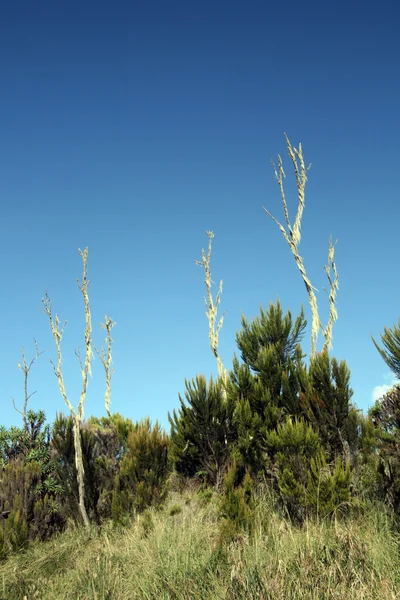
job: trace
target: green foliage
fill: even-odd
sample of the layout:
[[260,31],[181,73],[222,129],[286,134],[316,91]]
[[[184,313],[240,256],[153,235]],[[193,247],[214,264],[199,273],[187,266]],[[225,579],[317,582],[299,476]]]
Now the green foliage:
[[377,430],[370,415],[365,415],[358,413],[357,418],[358,426],[357,451],[352,458],[352,462],[351,483],[352,493],[362,501],[372,502],[385,499],[382,477],[379,472],[379,464],[381,460],[378,451],[379,439]]
[[376,429],[378,452],[379,459],[378,466],[378,472],[384,497],[398,514],[400,511],[400,385],[396,385],[383,396],[370,410],[370,417]]
[[266,445],[272,460],[269,473],[275,478],[280,496],[289,514],[296,519],[302,521],[308,515],[316,514],[320,516],[326,516],[350,501],[350,464],[344,465],[341,459],[337,458],[333,466],[327,466],[325,451],[321,444],[320,436],[312,427],[303,420],[292,420],[288,418],[285,423],[279,425],[275,431],[269,433],[266,439]]
[[262,470],[264,463],[264,454],[263,443],[266,433],[276,425],[279,419],[280,411],[277,404],[273,402],[270,390],[264,386],[260,378],[252,373],[248,365],[242,364],[235,358],[227,387],[228,400],[234,405],[233,422],[235,435],[234,448],[234,453],[236,460],[248,466],[255,474]]
[[291,312],[289,310],[284,316],[278,300],[275,305],[271,303],[266,313],[260,306],[260,315],[249,322],[242,315],[242,329],[235,338],[243,361],[259,379],[265,389],[269,391],[271,402],[289,414],[295,414],[298,409],[298,384],[296,374],[296,370],[304,355],[301,350],[300,344],[306,325],[303,309],[293,324]]
[[242,331],[237,334],[236,339],[243,362],[249,365],[254,372],[262,376],[264,385],[272,390],[276,398],[281,395],[281,386],[282,368],[290,361],[296,361],[303,356],[300,350],[300,344],[306,325],[303,308],[293,324],[291,313],[289,310],[284,317],[279,300],[275,305],[271,303],[266,313],[260,306],[260,316],[249,322],[242,315]]
[[174,410],[172,417],[169,413],[169,419],[171,426],[171,434],[170,457],[177,472],[188,477],[193,477],[201,472],[208,484],[214,485],[219,481],[230,454],[231,445],[234,435],[232,422],[233,416],[233,405],[231,400],[224,397],[221,379],[214,382],[211,378],[208,386],[203,376],[198,376],[191,382],[185,381],[186,389],[185,396],[186,402],[179,396],[181,406],[178,412]]
[[28,527],[26,510],[23,504],[23,500],[22,495],[16,495],[13,507],[7,518],[2,524],[0,538],[0,557],[5,558],[10,552],[14,552],[22,549],[26,547],[28,542]]
[[127,449],[129,432],[134,428],[134,423],[129,419],[124,417],[118,413],[114,413],[111,415],[98,418],[93,416],[89,418],[87,422],[88,426],[94,429],[110,430],[111,429],[115,430],[118,441],[118,447],[117,456],[119,459],[123,457]]
[[301,419],[292,419],[288,417],[285,422],[277,426],[276,430],[270,432],[266,437],[266,447],[270,458],[269,473],[276,482],[280,496],[290,515],[300,520],[304,519],[307,506],[307,493],[308,475],[312,459],[322,451],[320,437],[310,424]]
[[[112,515],[113,492],[115,478],[119,470],[120,461],[126,452],[129,433],[134,427],[131,421],[118,415],[113,415],[101,419],[91,418],[87,423],[83,423],[81,429],[81,442],[83,458],[85,485],[85,503],[90,519],[100,523]],[[63,482],[65,491],[64,496],[65,512],[72,518],[78,517],[77,507],[78,503],[78,487],[76,473],[73,428],[73,418],[57,415],[53,428],[53,447],[58,463],[58,475]]]
[[331,467],[327,465],[324,453],[320,452],[315,457],[311,459],[310,468],[308,472],[307,501],[307,506],[319,517],[323,518],[337,511],[346,512],[350,502],[350,464],[345,465],[339,456]]
[[214,491],[210,488],[205,488],[207,489],[200,489],[198,492],[197,496],[200,501],[202,504],[206,504],[210,503],[214,495]]
[[133,427],[128,436],[126,452],[120,463],[119,472],[115,479],[115,486],[113,496],[113,516],[117,521],[124,514],[130,514],[143,511],[150,506],[158,506],[165,500],[167,492],[167,481],[169,473],[168,450],[169,438],[157,422],[152,427],[149,419],[145,419]]
[[[267,437],[267,447],[272,454],[279,458],[282,463],[295,459],[301,461],[304,459],[308,461],[317,453],[320,448],[320,438],[317,432],[315,432],[311,425],[300,419],[292,419],[288,417],[285,422],[277,426],[277,429],[269,433]],[[300,461],[298,466],[301,467]]]
[[357,439],[356,424],[352,410],[351,399],[353,391],[350,387],[350,372],[344,360],[339,363],[335,358],[329,357],[328,351],[323,351],[311,358],[309,370],[307,374],[303,371],[301,379],[302,384],[301,403],[303,413],[320,435],[323,445],[327,452],[330,459],[334,460],[336,455],[346,455],[348,446],[355,444]]
[[372,336],[373,342],[378,351],[385,362],[399,380],[400,378],[400,319],[397,327],[395,324],[391,329],[385,327],[384,332],[381,336],[381,341],[383,342],[384,348],[380,348]]
[[8,518],[0,523],[3,553],[17,549],[24,540],[39,538],[46,539],[55,531],[63,529],[65,521],[59,502],[63,493],[63,486],[57,475],[57,463],[51,451],[51,428],[45,424],[45,416],[43,412],[28,411],[27,416],[27,428],[2,428],[0,435],[0,450],[2,459],[0,497],[0,513],[8,514]]
[[219,503],[219,513],[223,520],[221,527],[221,541],[228,541],[232,539],[239,533],[243,531],[248,533],[252,533],[254,525],[253,481],[248,471],[243,474],[237,467],[235,461],[228,469],[227,473],[224,478],[223,488]]
[[290,311],[283,315],[279,300],[275,305],[271,303],[266,313],[260,307],[260,316],[249,322],[242,316],[242,329],[237,335],[237,342],[243,364],[235,356],[227,388],[228,397],[235,407],[234,416],[234,423],[236,430],[235,457],[249,467],[254,475],[262,470],[264,463],[264,440],[268,432],[276,427],[277,423],[286,415],[297,415],[299,411],[299,378],[298,371],[304,369],[303,356],[300,345],[306,323],[303,310],[293,323]]

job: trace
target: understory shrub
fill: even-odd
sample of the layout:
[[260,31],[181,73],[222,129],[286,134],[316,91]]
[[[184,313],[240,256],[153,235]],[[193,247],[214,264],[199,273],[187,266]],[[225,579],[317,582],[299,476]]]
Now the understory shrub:
[[165,501],[167,493],[167,480],[170,472],[168,456],[169,438],[157,422],[152,427],[150,419],[146,419],[135,425],[128,435],[126,451],[120,462],[119,471],[115,478],[115,483],[112,498],[112,516],[115,522],[119,522],[124,515],[131,515],[137,512],[142,512],[150,506],[158,506]]

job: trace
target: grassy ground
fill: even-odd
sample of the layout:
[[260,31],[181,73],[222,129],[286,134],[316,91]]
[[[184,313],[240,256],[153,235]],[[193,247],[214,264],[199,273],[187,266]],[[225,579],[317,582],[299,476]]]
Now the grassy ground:
[[266,499],[260,499],[257,506],[255,532],[250,539],[245,533],[232,542],[222,540],[215,502],[204,503],[193,491],[189,496],[172,494],[169,503],[159,512],[147,512],[129,527],[119,530],[108,526],[90,534],[73,528],[46,543],[35,543],[26,551],[10,558],[0,566],[0,600],[90,600],[237,599],[309,599],[400,599],[400,574],[399,539],[390,527],[390,521],[382,510],[371,509],[362,516],[343,522],[308,522],[301,528],[296,527],[277,513]]

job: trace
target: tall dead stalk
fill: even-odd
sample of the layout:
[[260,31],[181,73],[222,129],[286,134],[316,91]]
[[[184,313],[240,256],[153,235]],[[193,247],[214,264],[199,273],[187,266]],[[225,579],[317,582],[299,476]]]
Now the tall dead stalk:
[[110,406],[111,398],[111,379],[114,373],[114,368],[111,368],[112,358],[112,343],[111,330],[116,324],[113,320],[105,315],[104,319],[105,323],[100,323],[101,327],[106,331],[106,337],[99,351],[94,344],[94,348],[103,365],[105,372],[105,380],[106,384],[105,397],[105,408],[108,416],[111,416]]
[[57,353],[57,362],[50,361],[58,381],[59,388],[64,401],[68,407],[73,418],[73,426],[75,453],[75,461],[77,472],[77,476],[79,496],[79,509],[84,525],[88,528],[90,524],[85,505],[85,490],[84,471],[81,438],[81,426],[84,416],[84,403],[87,391],[88,377],[91,372],[91,360],[93,356],[91,342],[91,336],[92,328],[90,307],[88,293],[88,287],[90,282],[87,278],[87,267],[88,247],[84,251],[78,250],[83,262],[83,272],[82,283],[77,279],[78,286],[83,296],[85,311],[85,330],[84,334],[85,342],[85,355],[84,362],[82,362],[78,353],[81,365],[82,384],[77,412],[69,399],[66,390],[62,370],[62,362],[61,343],[63,334],[67,321],[65,321],[61,329],[59,317],[57,313],[53,317],[52,304],[47,292],[42,300],[43,307],[43,311],[49,319],[52,334],[55,341]]
[[[324,336],[324,343],[323,350],[329,350],[332,345],[332,327],[338,316],[335,304],[338,285],[338,275],[334,259],[334,246],[330,237],[328,253],[328,265],[324,266],[330,286],[330,291],[328,292],[330,309],[328,322],[326,328],[322,326],[319,315],[316,296],[314,290],[318,291],[311,283],[307,275],[303,260],[299,253],[298,249],[301,239],[301,222],[305,201],[305,188],[307,180],[307,172],[311,166],[311,163],[306,168],[301,143],[298,149],[292,146],[289,139],[285,133],[288,153],[294,168],[298,198],[298,206],[294,224],[290,222],[283,182],[286,175],[284,170],[282,158],[278,154],[278,167],[272,162],[276,179],[279,185],[285,219],[288,230],[263,206],[264,211],[270,216],[280,229],[291,250],[305,285],[308,294],[312,317],[311,346],[311,356],[315,356],[317,349],[317,340],[320,327]],[[335,278],[331,278],[331,267]]]
[[209,325],[209,337],[211,349],[216,359],[219,377],[226,383],[227,377],[227,372],[223,365],[218,349],[219,335],[223,322],[225,313],[223,313],[217,324],[217,318],[218,306],[220,302],[223,281],[220,279],[219,287],[214,304],[214,302],[211,289],[212,283],[210,267],[212,240],[215,234],[211,231],[207,231],[206,233],[209,239],[207,256],[204,249],[202,249],[202,261],[195,260],[194,262],[199,265],[204,267],[205,273],[205,281],[207,297],[204,297],[204,301],[207,308],[206,314]]
[[36,351],[36,353],[29,363],[27,361],[25,355],[24,348],[22,348],[22,362],[18,360],[18,368],[23,372],[24,378],[24,400],[23,407],[22,411],[17,408],[14,398],[12,398],[13,405],[16,411],[22,416],[25,430],[28,431],[27,410],[28,400],[37,392],[28,393],[28,379],[29,373],[34,363],[44,351],[39,352],[38,344],[36,340],[34,340]]

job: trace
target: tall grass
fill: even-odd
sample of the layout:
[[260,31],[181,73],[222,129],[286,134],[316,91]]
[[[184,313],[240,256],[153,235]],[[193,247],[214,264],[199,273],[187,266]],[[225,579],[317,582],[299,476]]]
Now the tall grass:
[[147,511],[126,528],[118,529],[109,525],[89,532],[73,528],[45,543],[34,543],[27,551],[11,557],[0,566],[0,600],[7,600],[84,600],[90,600],[235,599],[381,599],[400,598],[399,538],[391,528],[392,522],[383,510],[371,507],[362,514],[345,521],[325,520],[321,522],[307,521],[300,529],[278,513],[269,497],[262,494],[257,501],[253,535],[239,534],[233,541],[224,539],[218,512],[218,499],[207,501],[192,491],[189,495],[173,494],[162,511]]

